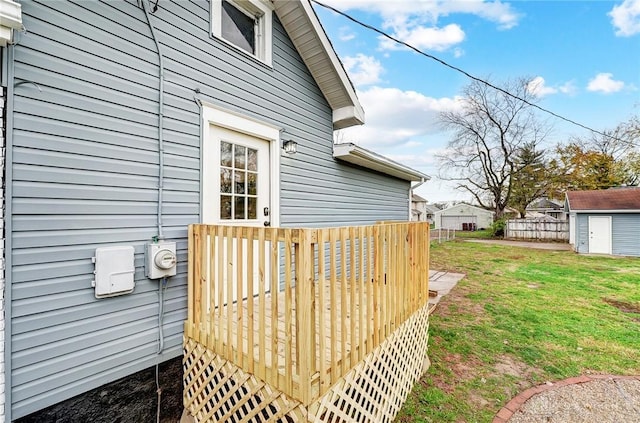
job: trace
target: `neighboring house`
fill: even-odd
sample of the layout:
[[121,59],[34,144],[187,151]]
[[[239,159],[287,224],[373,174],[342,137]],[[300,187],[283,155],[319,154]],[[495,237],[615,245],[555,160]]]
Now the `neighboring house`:
[[435,214],[439,209],[434,204],[428,204],[427,200],[420,196],[416,194],[412,194],[411,209],[411,221],[425,221],[433,223]]
[[425,207],[426,217],[426,221],[431,222],[429,223],[434,223],[435,219],[435,213],[440,210],[438,207],[433,204],[426,204]]
[[607,254],[631,256],[640,256],[640,188],[635,187],[617,188],[605,190],[583,191],[572,191],[566,193],[566,210],[569,214],[570,242],[577,253],[586,253]]
[[411,221],[428,221],[427,210],[427,200],[420,196],[416,194],[411,194]]
[[[5,110],[4,169],[4,298],[6,322],[0,322],[4,330],[4,419],[11,421],[94,389],[100,399],[88,405],[104,415],[121,407],[107,384],[171,359],[180,368],[187,293],[187,225],[197,222],[300,227],[355,225],[384,220],[408,220],[411,181],[425,181],[426,175],[360,148],[334,153],[333,130],[364,123],[364,115],[356,94],[308,0],[222,2],[205,0],[156,2],[157,10],[147,0],[62,2],[40,2],[0,0],[0,39],[9,44],[2,48],[2,105]],[[177,243],[177,274],[166,283],[146,277],[145,251],[158,245],[158,239]],[[103,287],[92,259],[100,247],[120,247],[112,264],[124,268],[122,285]],[[62,420],[81,421],[85,411],[60,408],[54,414]],[[124,294],[98,300],[94,279],[108,294]],[[114,259],[109,249],[100,251]],[[131,415],[114,420],[137,419]]]
[[493,212],[479,207],[462,203],[451,207],[435,212],[434,221],[436,229],[453,229],[460,230],[473,228],[480,229],[488,228],[493,222]]
[[545,198],[541,198],[530,204],[526,209],[526,214],[525,218],[537,218],[543,216],[549,216],[558,220],[567,220],[567,215],[563,203],[552,199]]

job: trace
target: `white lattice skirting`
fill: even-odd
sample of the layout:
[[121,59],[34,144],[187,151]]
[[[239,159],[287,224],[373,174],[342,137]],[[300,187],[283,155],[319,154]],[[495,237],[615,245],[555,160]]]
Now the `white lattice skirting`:
[[374,423],[391,422],[406,399],[413,386],[424,371],[427,358],[428,328],[428,305],[425,305],[405,322],[377,348],[351,370],[324,395],[307,407],[222,358],[195,341],[185,337],[183,366],[184,370],[184,405],[197,422],[262,423],[267,422],[289,423],[298,422],[369,422]]

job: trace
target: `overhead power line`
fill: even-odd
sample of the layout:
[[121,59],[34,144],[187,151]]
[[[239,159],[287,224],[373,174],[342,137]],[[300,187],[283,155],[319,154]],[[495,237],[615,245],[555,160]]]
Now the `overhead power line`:
[[630,145],[636,147],[640,147],[640,145],[634,143],[628,140],[623,140],[595,129],[571,119],[558,114],[548,109],[544,108],[483,79],[475,76],[460,68],[455,66],[412,45],[395,37],[376,27],[361,21],[346,13],[329,5],[323,3],[317,0],[309,0],[322,7],[332,11],[363,27],[375,32],[396,43],[402,45],[419,54],[435,61],[471,79],[509,96],[541,111],[562,120],[592,132]]

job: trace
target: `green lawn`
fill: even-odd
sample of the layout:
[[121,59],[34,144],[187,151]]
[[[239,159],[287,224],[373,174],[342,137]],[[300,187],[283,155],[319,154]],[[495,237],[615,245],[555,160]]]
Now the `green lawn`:
[[432,245],[431,260],[433,269],[454,271],[468,274],[449,295],[445,297],[430,320],[429,354],[432,364],[430,370],[415,387],[397,418],[397,422],[490,422],[495,414],[517,393],[531,386],[582,374],[640,374],[640,259],[583,256],[570,252],[556,252],[479,244],[459,241]]

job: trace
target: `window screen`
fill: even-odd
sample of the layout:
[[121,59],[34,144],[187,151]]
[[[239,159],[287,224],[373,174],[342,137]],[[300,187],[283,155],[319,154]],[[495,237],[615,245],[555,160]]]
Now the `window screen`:
[[222,3],[222,37],[238,47],[252,54],[256,54],[255,23],[255,18],[246,14],[228,2],[223,0]]

